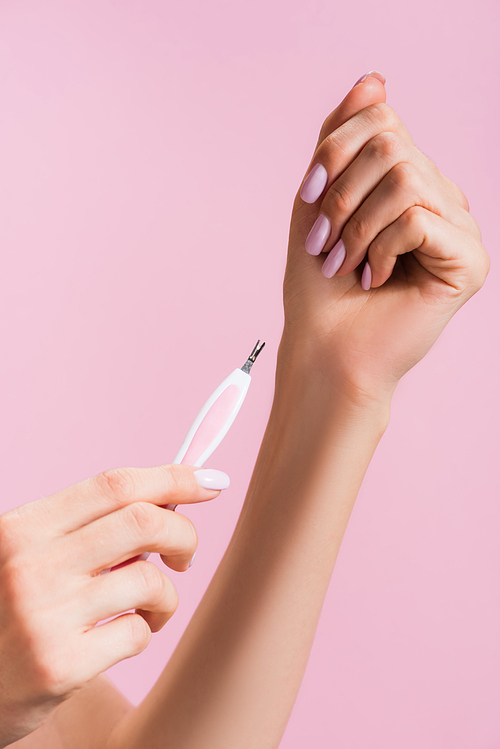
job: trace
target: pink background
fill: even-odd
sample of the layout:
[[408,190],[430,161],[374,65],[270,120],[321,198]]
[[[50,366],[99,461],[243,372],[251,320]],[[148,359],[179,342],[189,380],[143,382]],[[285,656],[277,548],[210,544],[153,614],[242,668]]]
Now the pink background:
[[344,540],[303,684],[282,747],[337,746],[343,749],[491,749],[500,745],[500,525],[498,451],[499,316],[498,231],[498,3],[494,2],[335,3],[324,0],[267,0],[210,2],[5,0],[0,4],[0,187],[2,407],[2,512],[114,466],[147,466],[171,461],[200,405],[227,373],[241,365],[258,337],[267,341],[247,400],[231,433],[207,465],[229,472],[232,487],[214,502],[186,510],[201,535],[196,563],[188,574],[171,573],[182,600],[175,616],[143,654],[113,667],[107,674],[136,705],[159,675],[208,584],[228,542],[242,503],[271,405],[275,359],[282,323],[281,288],[292,199],[308,164],[322,120],[361,74],[376,67],[387,76],[388,100],[408,126],[418,146],[465,190],[493,260],[485,288],[458,313],[425,360],[407,375],[396,393],[390,426],[369,469]]

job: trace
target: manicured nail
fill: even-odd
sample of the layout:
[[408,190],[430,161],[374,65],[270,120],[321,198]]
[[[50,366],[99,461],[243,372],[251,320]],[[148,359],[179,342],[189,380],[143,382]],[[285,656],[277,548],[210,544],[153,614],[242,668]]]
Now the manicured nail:
[[319,255],[321,252],[331,232],[331,225],[326,215],[320,214],[314,224],[307,237],[305,244],[305,248],[308,253],[312,255]]
[[322,267],[322,273],[327,278],[332,278],[342,265],[346,256],[346,250],[342,239],[339,240],[329,253]]
[[318,163],[313,168],[307,177],[303,184],[300,192],[300,196],[303,201],[307,203],[314,203],[321,195],[326,185],[328,178],[327,172],[324,166]]
[[362,288],[367,291],[370,289],[371,285],[372,277],[372,273],[371,268],[368,262],[366,262],[362,275],[361,282]]
[[208,489],[221,490],[228,488],[230,484],[230,477],[225,473],[215,469],[202,469],[194,472],[194,475],[201,486]]
[[378,71],[374,70],[372,70],[361,77],[357,80],[353,87],[363,82],[370,76],[377,78],[379,80],[385,85],[386,81],[386,79],[384,75]]
[[191,568],[192,564],[193,565],[196,555],[196,550],[195,553],[194,553],[192,558],[189,564],[189,567],[187,568]]

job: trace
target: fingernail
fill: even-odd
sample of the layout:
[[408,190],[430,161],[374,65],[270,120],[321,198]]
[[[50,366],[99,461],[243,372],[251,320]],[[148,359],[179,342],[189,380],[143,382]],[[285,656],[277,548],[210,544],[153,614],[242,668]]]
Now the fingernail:
[[374,70],[372,70],[361,77],[357,80],[353,87],[363,82],[370,76],[377,78],[379,80],[385,85],[386,81],[386,79],[384,75],[378,71]]
[[341,238],[339,240],[329,253],[322,267],[322,273],[327,278],[333,277],[343,263],[346,256],[346,248]]
[[305,248],[308,253],[312,255],[319,255],[323,248],[331,232],[331,225],[326,215],[320,214],[315,222],[308,235],[305,244]]
[[314,203],[321,195],[326,185],[328,177],[327,171],[323,165],[318,163],[313,168],[307,177],[303,184],[300,192],[300,196],[303,201],[307,203]]
[[188,569],[189,568],[193,565],[196,555],[196,550],[195,553],[194,553],[192,558],[189,564],[189,565]]
[[372,273],[371,268],[368,262],[366,262],[362,275],[361,282],[362,288],[366,291],[370,290],[372,278]]
[[208,489],[219,490],[228,488],[230,484],[230,477],[225,473],[215,469],[202,469],[194,472],[194,475],[201,486]]

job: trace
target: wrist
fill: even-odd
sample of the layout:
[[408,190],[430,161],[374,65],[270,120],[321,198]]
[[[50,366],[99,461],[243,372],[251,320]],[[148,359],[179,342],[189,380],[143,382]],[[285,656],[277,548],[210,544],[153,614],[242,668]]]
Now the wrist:
[[[251,517],[257,516],[256,526],[262,521],[261,512],[269,519],[272,505],[273,513],[309,512],[312,507],[319,518],[322,513],[338,513],[338,517],[334,522],[338,530],[337,538],[340,539],[368,465],[388,425],[390,416],[390,398],[385,393],[379,397],[357,397],[339,387],[305,356],[294,357],[280,345],[276,375],[275,393],[270,416],[250,485],[241,522],[248,518],[247,510],[253,507]],[[343,509],[337,508],[340,497]],[[332,495],[338,499],[332,504]]]
[[357,371],[342,361],[332,362],[332,356],[328,348],[303,339],[297,342],[284,331],[278,351],[276,378],[276,397],[283,391],[296,391],[296,396],[307,391],[315,394],[313,401],[316,409],[328,412],[332,409],[345,411],[353,416],[384,420],[388,423],[392,398],[398,381],[385,382],[374,378],[365,372]]

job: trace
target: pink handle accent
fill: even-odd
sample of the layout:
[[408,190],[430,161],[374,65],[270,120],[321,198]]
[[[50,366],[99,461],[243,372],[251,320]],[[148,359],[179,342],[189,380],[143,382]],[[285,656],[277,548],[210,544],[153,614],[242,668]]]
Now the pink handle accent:
[[[193,438],[181,463],[195,465],[208,446],[215,438],[230,415],[240,395],[240,389],[235,385],[229,385],[221,394],[214,403],[205,416],[199,426]],[[169,503],[165,508],[174,511],[178,505]]]
[[183,464],[196,465],[198,460],[218,434],[230,415],[240,395],[240,389],[234,384],[228,386],[220,395],[206,414],[200,424],[182,461]]

